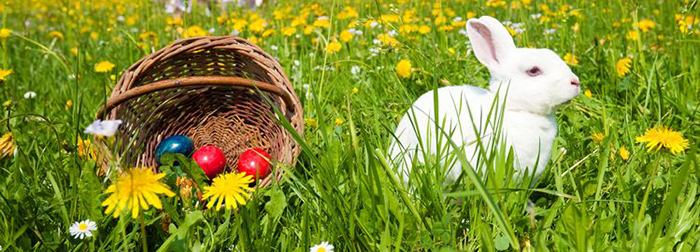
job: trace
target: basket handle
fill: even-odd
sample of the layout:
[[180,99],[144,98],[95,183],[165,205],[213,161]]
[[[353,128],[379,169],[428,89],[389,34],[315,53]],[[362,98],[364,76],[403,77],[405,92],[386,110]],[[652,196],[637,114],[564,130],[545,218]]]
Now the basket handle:
[[184,77],[180,78],[163,80],[140,86],[130,89],[108,100],[106,106],[101,107],[97,115],[97,119],[102,119],[104,113],[129,100],[136,97],[153,92],[171,88],[180,87],[211,86],[232,86],[252,88],[256,88],[276,95],[282,98],[289,111],[293,103],[291,96],[281,88],[271,84],[241,77],[219,76],[193,76],[191,77]]

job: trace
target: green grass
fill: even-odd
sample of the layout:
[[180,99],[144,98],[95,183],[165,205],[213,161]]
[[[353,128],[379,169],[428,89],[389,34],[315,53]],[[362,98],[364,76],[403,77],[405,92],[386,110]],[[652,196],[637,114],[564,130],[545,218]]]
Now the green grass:
[[[571,66],[592,98],[582,95],[556,113],[559,130],[552,158],[543,176],[532,189],[508,180],[510,160],[504,148],[491,150],[498,155],[488,163],[497,176],[485,180],[477,174],[466,174],[457,184],[443,185],[439,164],[432,159],[416,167],[411,192],[400,182],[385,156],[395,125],[413,101],[424,92],[446,85],[487,85],[488,73],[471,53],[468,38],[458,32],[462,27],[440,32],[433,15],[433,2],[407,1],[403,4],[380,1],[321,1],[315,11],[307,1],[279,1],[256,10],[277,33],[264,38],[246,28],[240,36],[263,39],[257,44],[280,60],[304,106],[304,116],[309,122],[299,144],[303,147],[297,163],[278,186],[258,190],[248,205],[236,211],[201,211],[201,206],[180,204],[178,197],[164,199],[164,211],[147,210],[144,220],[147,244],[141,243],[141,221],[126,216],[116,219],[103,213],[104,191],[114,178],[97,176],[95,163],[77,154],[77,140],[107,98],[116,81],[110,79],[150,52],[150,46],[158,49],[181,37],[177,25],[169,25],[162,5],[149,1],[9,1],[0,10],[3,26],[14,31],[10,37],[2,39],[1,68],[15,70],[0,86],[3,101],[10,101],[2,113],[3,132],[12,132],[18,153],[0,160],[0,246],[6,251],[87,250],[226,250],[233,247],[241,251],[305,251],[322,241],[330,241],[338,251],[458,250],[700,251],[700,207],[698,187],[700,171],[695,148],[700,139],[700,23],[683,32],[674,16],[700,16],[696,1],[534,1],[518,9],[488,6],[485,1],[444,1],[439,8],[450,23],[455,16],[492,15],[502,21],[523,22],[527,31],[514,37],[517,46],[550,48],[562,56],[569,53],[578,57],[578,66]],[[355,27],[363,32],[332,55],[323,49],[355,20],[379,19],[382,14],[398,14],[401,20],[408,9],[415,9],[418,23],[432,28],[426,35],[398,33],[399,47],[373,45],[373,39],[392,29],[399,31],[402,21],[383,23],[381,28]],[[196,24],[221,36],[232,33],[231,17],[249,20],[249,11],[212,9],[212,17],[206,17],[203,4],[196,5],[192,13],[184,15],[182,29]],[[692,148],[674,156],[667,150],[650,152],[634,139],[660,124],[681,132]],[[283,36],[281,30],[305,9],[311,12],[306,21],[310,26],[319,14],[329,16],[331,26],[304,35],[304,25],[296,28],[300,38]],[[93,237],[77,241],[67,232],[71,223],[87,219],[96,221],[98,228]],[[636,21],[651,19],[657,25],[634,41],[626,38]],[[402,59],[409,59],[415,70],[409,78],[398,77],[394,67]],[[620,78],[615,71],[615,63],[624,56],[632,59],[631,72]],[[108,60],[117,66],[109,73],[95,73],[94,64]],[[359,18],[338,19],[345,6],[355,6]],[[283,11],[289,6],[289,18],[274,19],[275,11]],[[153,31],[157,40],[144,41],[139,34]],[[624,161],[619,154],[621,146],[630,151],[630,158]],[[529,17],[538,12],[551,19],[545,22]],[[567,3],[581,14],[561,11]],[[606,136],[598,143],[590,136],[599,132]],[[29,90],[37,93],[32,100],[23,97]],[[63,38],[49,36],[52,30],[61,31]],[[353,65],[362,69],[356,76],[350,72]],[[557,28],[553,35],[541,35],[549,28]],[[554,14],[547,15],[540,5],[546,5]],[[375,56],[369,48],[381,48]],[[227,15],[222,24],[216,18]]]

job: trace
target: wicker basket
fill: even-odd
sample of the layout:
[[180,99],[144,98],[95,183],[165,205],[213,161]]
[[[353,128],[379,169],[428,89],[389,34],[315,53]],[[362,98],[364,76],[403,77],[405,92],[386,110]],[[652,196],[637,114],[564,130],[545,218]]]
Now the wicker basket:
[[[123,121],[112,146],[122,167],[146,166],[155,168],[154,152],[159,142],[168,136],[179,134],[188,136],[193,139],[196,149],[208,144],[218,146],[226,153],[228,170],[235,169],[240,154],[248,148],[257,147],[264,148],[275,162],[291,168],[295,163],[300,149],[289,133],[279,123],[269,101],[282,113],[299,134],[303,134],[303,112],[300,102],[282,68],[272,57],[257,46],[235,36],[211,36],[180,40],[140,60],[127,69],[118,82],[105,106],[98,113],[97,118],[107,120],[119,119]],[[279,181],[283,171],[277,164],[274,176]],[[272,175],[262,180],[261,186],[270,185]]]

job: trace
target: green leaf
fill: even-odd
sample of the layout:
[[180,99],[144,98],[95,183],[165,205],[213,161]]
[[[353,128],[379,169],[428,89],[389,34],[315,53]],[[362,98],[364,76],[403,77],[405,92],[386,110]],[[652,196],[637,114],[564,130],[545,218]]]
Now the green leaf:
[[187,238],[189,237],[188,234],[191,228],[200,222],[204,221],[203,215],[201,211],[194,211],[188,213],[185,218],[181,226],[176,229],[178,230],[172,230],[173,225],[171,223],[170,230],[171,234],[161,246],[157,251],[172,251],[179,250],[184,243],[186,243]]
[[178,175],[186,174],[189,178],[193,179],[201,191],[204,184],[205,185],[208,180],[208,178],[204,172],[194,160],[183,155],[179,153],[166,153],[161,157],[162,166],[167,166],[172,167],[172,172]]
[[270,201],[266,203],[265,208],[266,212],[271,215],[274,219],[278,219],[280,217],[287,205],[286,198],[283,192],[280,190],[274,189],[276,190],[271,191],[271,197]]
[[502,235],[498,235],[494,240],[495,247],[498,251],[502,251],[507,250],[510,246],[510,242],[508,237],[504,235],[500,234]]
[[693,163],[697,166],[695,159],[696,148],[693,148],[688,154],[685,161],[675,179],[671,189],[663,203],[663,205],[659,215],[655,220],[652,233],[648,240],[646,251],[650,251],[654,248],[654,244],[665,224],[667,224],[671,210],[676,207],[677,201],[682,188],[684,188],[690,172],[690,164]]

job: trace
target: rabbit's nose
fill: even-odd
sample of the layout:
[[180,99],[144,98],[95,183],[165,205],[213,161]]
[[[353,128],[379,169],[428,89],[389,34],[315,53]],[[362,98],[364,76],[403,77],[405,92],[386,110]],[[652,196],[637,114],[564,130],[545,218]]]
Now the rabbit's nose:
[[576,78],[577,79],[572,79],[570,83],[575,86],[579,86],[580,84],[578,79]]

